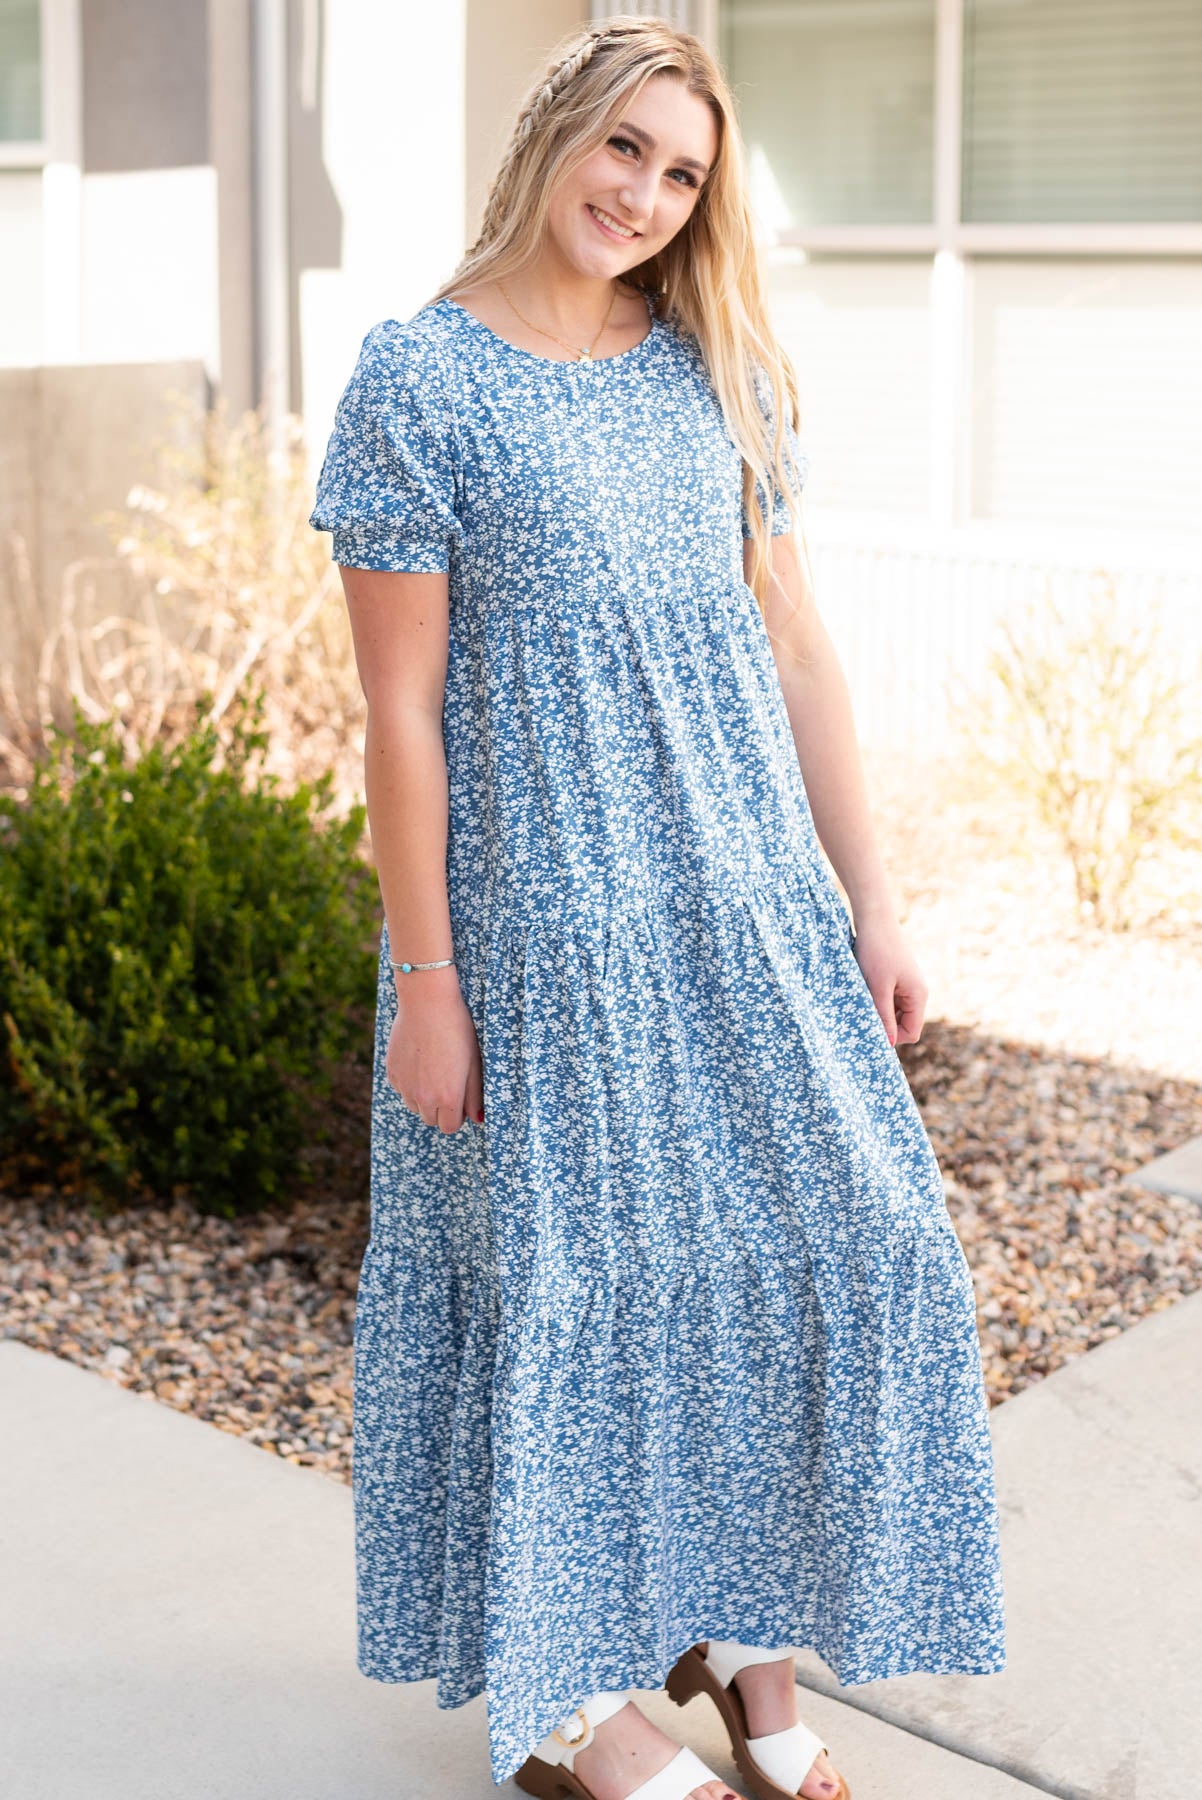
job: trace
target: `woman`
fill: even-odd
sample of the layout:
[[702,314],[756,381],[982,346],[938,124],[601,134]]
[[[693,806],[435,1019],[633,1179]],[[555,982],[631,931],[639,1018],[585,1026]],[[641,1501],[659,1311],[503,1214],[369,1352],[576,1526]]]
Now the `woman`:
[[[408,321],[375,325],[339,404],[311,522],[334,535],[368,707],[365,782],[384,909],[374,1087],[372,1217],[356,1312],[354,1485],[360,1670],[384,1682],[436,1678],[443,1708],[486,1692],[493,1780],[593,1800],[716,1800],[731,1790],[625,1697],[628,1686],[718,1701],[750,1793],[832,1800],[848,1789],[797,1713],[792,1649],[813,1646],[847,1684],[914,1670],[994,1672],[1004,1661],[993,1476],[971,1283],[932,1150],[892,1045],[918,1039],[926,991],[897,923],[873,840],[846,690],[791,531],[802,473],[795,378],[765,312],[729,90],[701,43],[658,20],[624,18],[574,34],[523,103],[475,245],[447,284]],[[822,855],[821,841],[850,900],[855,931]]]

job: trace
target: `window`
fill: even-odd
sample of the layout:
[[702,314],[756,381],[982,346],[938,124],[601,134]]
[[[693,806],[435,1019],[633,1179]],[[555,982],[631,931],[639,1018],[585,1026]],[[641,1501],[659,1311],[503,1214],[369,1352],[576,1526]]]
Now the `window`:
[[718,50],[734,88],[781,336],[798,367],[814,504],[851,516],[921,520],[941,531],[1142,534],[1196,541],[1202,483],[1202,0],[717,0]]
[[1195,0],[971,0],[964,0],[962,218],[981,223],[1185,222],[1202,220],[1202,6]]
[[[770,235],[823,248],[856,232],[858,250],[886,247],[865,237],[875,229],[892,233],[894,245],[915,247],[929,235],[977,249],[1044,249],[1048,226],[1077,232],[1085,249],[1196,249],[1202,199],[1202,0],[721,0],[718,50],[736,94],[757,212]],[[1191,241],[1167,240],[1184,226]],[[1026,246],[1014,237],[1029,227]]]
[[41,0],[0,0],[0,143],[30,143],[39,141],[43,134],[41,91]]
[[738,102],[754,204],[768,229],[781,232],[823,225],[924,223],[933,214],[933,93],[935,58],[935,0],[730,0],[721,13],[721,56]]

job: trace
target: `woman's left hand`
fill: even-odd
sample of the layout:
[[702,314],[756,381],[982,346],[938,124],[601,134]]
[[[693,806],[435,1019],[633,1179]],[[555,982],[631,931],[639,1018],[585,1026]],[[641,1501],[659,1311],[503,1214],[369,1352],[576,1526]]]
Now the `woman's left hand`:
[[877,1010],[884,1024],[891,1044],[917,1042],[920,1037],[929,990],[908,947],[896,918],[890,915],[871,914],[855,922],[855,955]]

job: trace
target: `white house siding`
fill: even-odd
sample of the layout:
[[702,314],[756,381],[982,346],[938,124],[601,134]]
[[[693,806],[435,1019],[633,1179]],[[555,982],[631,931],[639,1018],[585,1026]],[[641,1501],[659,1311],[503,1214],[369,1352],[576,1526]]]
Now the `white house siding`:
[[[1020,537],[1030,527],[1117,527],[1159,555],[1165,535],[1185,540],[1202,529],[1202,259],[1031,258],[969,258],[961,442],[967,497],[957,521],[1010,524]],[[813,458],[812,503],[823,515],[846,509],[916,519],[929,515],[935,367],[930,258],[810,259],[788,250],[772,252],[770,288],[774,321],[797,366],[802,391],[803,433]]]
[[191,167],[90,173],[82,181],[79,223],[83,295],[77,361],[84,363],[152,363],[197,358],[213,381],[220,379],[217,182],[214,168],[202,163]]
[[0,318],[0,367],[14,368],[77,363],[136,363],[198,357],[214,379],[220,373],[215,179],[208,158],[207,8],[184,0],[42,0],[43,110],[42,143],[23,154],[19,146],[0,144],[0,241],[6,275]]
[[821,606],[845,661],[866,742],[941,737],[947,674],[980,675],[1000,614],[1040,591],[1079,605],[1102,570],[1133,618],[1157,599],[1169,610],[1181,645],[1197,642],[1202,611],[1202,141],[1196,97],[1202,65],[1202,7],[1185,0],[812,0],[720,0],[718,33],[740,105],[777,326],[800,374],[803,434],[812,462],[805,521]]
[[319,64],[322,164],[336,201],[341,242],[332,266],[300,268],[298,310],[306,430],[315,463],[323,450],[337,400],[367,329],[383,317],[407,317],[447,275],[463,253],[465,233],[465,114],[466,0],[396,0],[388,6],[330,5],[325,8]]
[[1161,533],[1202,532],[1202,257],[1152,262],[1114,258],[1031,259],[976,260],[971,267],[973,515],[1023,526],[1031,521],[1123,526],[1148,533],[1151,549]]
[[0,170],[0,244],[5,269],[0,307],[0,367],[30,367],[41,361],[46,307],[45,261],[46,249],[43,202],[43,179],[40,171]]
[[191,0],[41,0],[38,37],[42,59],[39,106],[23,109],[41,136],[17,139],[6,114],[0,144],[0,250],[5,276],[0,314],[0,469],[18,472],[0,490],[0,642],[14,658],[18,688],[26,686],[38,639],[20,572],[27,564],[44,619],[54,618],[66,572],[79,558],[112,555],[107,533],[95,522],[102,511],[120,506],[133,481],[158,479],[157,451],[170,431],[168,394],[182,389],[202,404],[220,369],[217,182],[208,154],[208,8]]
[[805,520],[819,603],[849,676],[862,740],[871,745],[939,742],[946,733],[946,681],[951,672],[979,680],[999,621],[1027,597],[1053,593],[1062,604],[1081,604],[1101,575],[1110,580],[1134,624],[1155,603],[1173,624],[1167,642],[1202,651],[1202,267],[1195,261],[1073,261],[972,262],[963,438],[968,507],[952,526],[940,526],[929,504],[932,468],[929,264],[820,261],[773,273],[774,319],[797,364],[802,392],[802,436],[812,459]]
[[849,509],[913,518],[927,512],[931,442],[932,362],[929,336],[931,259],[802,260],[800,253],[783,251],[772,260],[770,280],[771,311],[779,336],[794,360],[801,390],[803,440],[813,462],[809,493],[815,517]]

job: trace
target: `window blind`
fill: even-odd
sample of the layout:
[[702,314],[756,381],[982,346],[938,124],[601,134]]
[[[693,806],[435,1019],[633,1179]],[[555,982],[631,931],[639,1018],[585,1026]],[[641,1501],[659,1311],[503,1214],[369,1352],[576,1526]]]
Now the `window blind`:
[[933,105],[935,53],[935,0],[727,0],[720,13],[721,56],[737,98],[756,208],[769,230],[786,230],[819,225],[929,223],[933,212]]
[[965,0],[964,37],[962,216],[967,223],[1202,221],[1202,3],[1198,0]]

